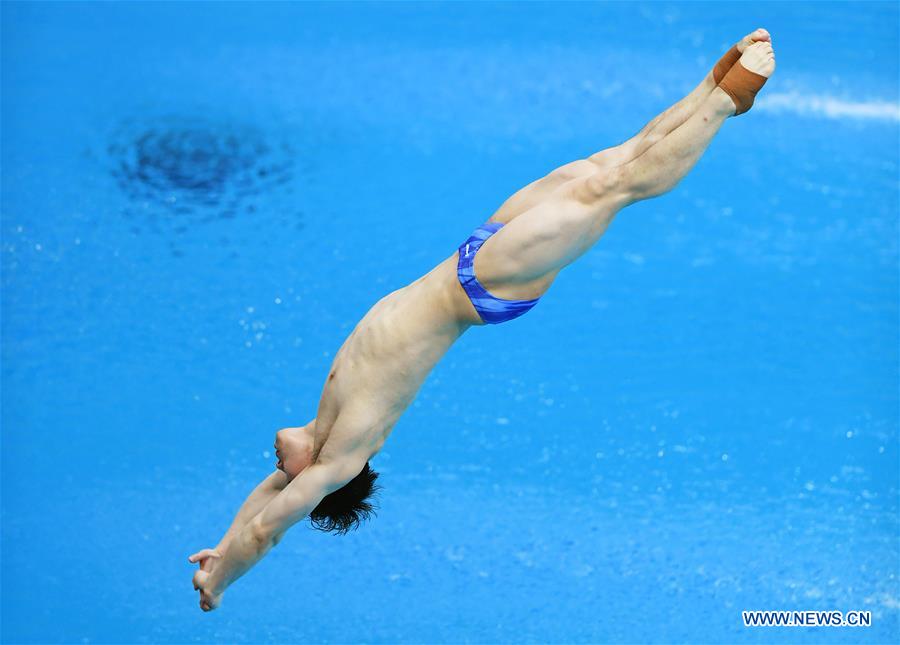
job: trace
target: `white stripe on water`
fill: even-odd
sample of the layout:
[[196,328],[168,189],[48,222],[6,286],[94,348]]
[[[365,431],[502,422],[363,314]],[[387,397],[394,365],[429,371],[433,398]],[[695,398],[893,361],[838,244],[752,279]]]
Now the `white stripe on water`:
[[761,110],[776,112],[792,112],[805,116],[822,116],[828,118],[843,118],[876,119],[900,121],[900,106],[896,102],[877,100],[850,101],[832,96],[794,92],[778,93],[761,96],[757,99],[755,107]]

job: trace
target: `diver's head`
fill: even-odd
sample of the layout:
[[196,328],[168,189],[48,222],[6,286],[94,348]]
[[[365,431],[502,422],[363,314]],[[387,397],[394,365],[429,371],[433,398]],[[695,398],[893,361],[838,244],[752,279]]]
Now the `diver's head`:
[[[323,531],[343,534],[358,527],[361,522],[374,514],[375,507],[371,499],[380,487],[375,484],[378,474],[366,463],[361,471],[342,487],[325,496],[309,515],[313,527]],[[283,428],[276,433],[274,446],[276,451],[276,467],[287,475],[290,481],[313,463],[314,434],[315,420],[304,426]]]
[[276,457],[276,467],[287,475],[291,480],[312,463],[314,445],[313,422],[304,426],[284,428],[276,432],[274,445]]
[[367,462],[361,471],[351,480],[341,488],[325,496],[317,506],[310,514],[310,519],[313,527],[319,530],[343,534],[352,529],[358,528],[362,520],[368,519],[374,512],[375,507],[372,502],[372,497],[381,488],[375,484],[378,474],[372,470]]

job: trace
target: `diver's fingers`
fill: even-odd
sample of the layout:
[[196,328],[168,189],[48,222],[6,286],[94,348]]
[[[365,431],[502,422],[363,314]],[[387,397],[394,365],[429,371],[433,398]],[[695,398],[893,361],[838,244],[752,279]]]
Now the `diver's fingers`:
[[196,561],[200,560],[205,559],[209,557],[220,557],[220,554],[214,549],[208,548],[200,551],[188,557],[190,563],[198,562]]

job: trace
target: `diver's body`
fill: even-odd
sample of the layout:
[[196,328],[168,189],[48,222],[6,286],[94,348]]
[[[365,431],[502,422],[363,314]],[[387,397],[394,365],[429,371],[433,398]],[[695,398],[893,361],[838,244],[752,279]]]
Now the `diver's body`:
[[[286,429],[286,436],[293,431],[307,431],[313,438],[310,463],[326,463],[360,449],[367,460],[379,450],[401,414],[410,405],[427,375],[451,346],[470,326],[504,321],[518,316],[508,315],[501,320],[506,302],[537,301],[548,289],[559,270],[590,247],[590,237],[598,237],[618,209],[627,202],[626,194],[613,188],[584,202],[577,197],[591,175],[585,174],[569,180],[550,195],[542,195],[540,207],[559,219],[547,225],[555,230],[519,233],[515,219],[523,213],[503,213],[503,208],[486,223],[504,224],[471,256],[476,281],[498,304],[491,312],[479,312],[461,282],[459,268],[461,254],[465,260],[466,244],[422,277],[380,299],[359,322],[337,352],[324,386],[315,419],[302,428]],[[564,217],[571,217],[571,243],[560,245],[555,264],[531,266],[526,258],[535,256],[528,248],[509,249],[517,233],[532,246],[540,244],[542,234],[560,235],[557,227]],[[286,481],[298,473],[285,471]]]
[[768,33],[759,29],[742,39],[689,95],[651,121],[641,132],[622,144],[564,166],[515,193],[451,255],[424,276],[378,301],[357,325],[336,354],[324,386],[315,418],[304,426],[280,430],[276,435],[277,470],[253,492],[219,546],[190,556],[202,564],[194,579],[204,611],[215,608],[224,589],[274,546],[290,526],[309,514],[321,500],[358,476],[371,457],[378,452],[400,416],[411,403],[427,375],[455,341],[472,325],[504,322],[527,312],[547,290],[560,270],[585,253],[600,238],[617,212],[631,203],[663,194],[676,185],[695,164],[727,117],[749,110],[757,91],[774,70],[774,58]]
[[[479,229],[486,240],[473,252],[477,240],[467,243],[421,278],[379,300],[359,322],[337,352],[324,386],[315,419],[304,427],[283,429],[284,442],[295,433],[306,432],[313,438],[309,462],[323,464],[359,453],[358,460],[367,461],[379,450],[401,414],[413,400],[425,378],[450,347],[470,326],[506,321],[527,311],[510,310],[508,302],[528,302],[532,306],[547,290],[561,268],[585,252],[602,233],[616,212],[630,200],[624,185],[611,179],[612,170],[600,171],[593,162],[587,161],[565,171],[569,176],[548,194],[538,192],[540,201],[518,198],[515,208],[503,207],[485,223],[490,230]],[[468,246],[472,278],[464,287],[459,259],[466,260]],[[286,482],[297,474],[280,460]],[[482,298],[473,298],[465,288],[482,287]]]

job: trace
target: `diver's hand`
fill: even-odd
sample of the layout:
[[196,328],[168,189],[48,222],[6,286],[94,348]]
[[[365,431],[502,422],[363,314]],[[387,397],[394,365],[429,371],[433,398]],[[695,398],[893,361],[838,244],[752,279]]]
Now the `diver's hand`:
[[217,608],[221,601],[222,593],[217,594],[212,593],[209,579],[211,574],[201,569],[195,572],[193,579],[193,586],[200,594],[200,608],[205,612],[211,611]]
[[211,572],[223,555],[222,550],[218,548],[206,548],[188,557],[189,562],[194,563],[199,563],[200,570],[208,572]]
[[200,551],[188,557],[189,562],[199,564],[199,568],[195,573],[193,581],[194,588],[200,592],[200,606],[203,611],[210,611],[218,607],[221,598],[221,594],[216,595],[208,592],[206,588],[208,585],[208,578],[221,559],[224,554],[219,548],[212,549],[208,548]]

